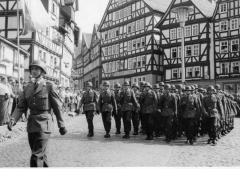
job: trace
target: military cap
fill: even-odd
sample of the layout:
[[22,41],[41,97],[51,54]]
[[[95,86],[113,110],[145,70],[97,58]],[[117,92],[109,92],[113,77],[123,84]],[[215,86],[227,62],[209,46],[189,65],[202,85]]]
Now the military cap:
[[158,84],[155,84],[153,88],[155,89],[159,89],[160,88]]
[[114,88],[121,88],[121,87],[120,83],[116,83],[114,86]]
[[93,86],[91,82],[87,82],[86,86],[88,87],[92,87]]
[[131,88],[136,87],[139,89],[139,87],[138,83],[134,83],[132,86],[133,87]]

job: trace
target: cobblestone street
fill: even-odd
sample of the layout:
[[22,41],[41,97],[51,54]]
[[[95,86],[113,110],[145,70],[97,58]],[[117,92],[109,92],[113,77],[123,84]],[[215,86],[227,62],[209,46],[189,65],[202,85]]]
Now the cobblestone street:
[[[50,166],[55,167],[120,167],[124,166],[135,167],[140,167],[147,166],[147,167],[174,166],[240,166],[240,134],[240,119],[235,119],[235,128],[231,133],[219,140],[217,146],[206,145],[207,137],[200,138],[194,146],[184,144],[185,139],[179,139],[168,144],[163,141],[164,137],[150,141],[146,141],[144,135],[132,136],[130,140],[124,140],[119,136],[112,135],[116,130],[113,126],[111,139],[107,140],[103,138],[104,132],[101,116],[96,116],[94,120],[95,126],[95,138],[87,138],[87,125],[85,119],[85,115],[73,118],[68,118],[67,123],[68,134],[64,136],[60,136],[56,127],[49,144],[48,155]],[[26,133],[23,134],[26,136],[0,143],[0,150],[1,154],[0,159],[0,167],[29,167],[30,149],[27,140]]]

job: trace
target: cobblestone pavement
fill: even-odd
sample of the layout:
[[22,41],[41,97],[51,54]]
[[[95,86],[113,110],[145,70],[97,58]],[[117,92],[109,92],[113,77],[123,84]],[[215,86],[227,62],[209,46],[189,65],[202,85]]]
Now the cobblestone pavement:
[[[95,116],[94,120],[95,126],[95,138],[87,138],[87,124],[84,116],[80,116],[73,118],[68,118],[67,123],[68,134],[65,136],[60,136],[57,129],[54,134],[53,134],[49,143],[48,156],[50,166],[57,167],[120,167],[124,166],[135,167],[139,167],[146,166],[151,167],[166,166],[210,166],[240,166],[240,119],[235,119],[235,129],[226,136],[219,140],[217,146],[206,145],[207,137],[199,138],[196,144],[192,146],[184,144],[185,139],[179,139],[168,144],[163,141],[164,137],[150,141],[146,141],[144,135],[132,136],[130,140],[125,140],[118,136],[112,134],[111,139],[103,139],[104,131],[101,116]],[[25,137],[0,143],[0,167],[28,167],[31,153],[28,144],[26,134]],[[112,133],[116,132],[114,127],[113,127]],[[114,121],[112,125],[114,126]]]

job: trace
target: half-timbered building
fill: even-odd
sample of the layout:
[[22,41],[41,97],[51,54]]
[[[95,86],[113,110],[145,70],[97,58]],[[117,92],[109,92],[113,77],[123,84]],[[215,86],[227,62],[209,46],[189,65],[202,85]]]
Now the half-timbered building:
[[[29,81],[29,72],[28,67],[30,63],[34,60],[41,60],[45,62],[47,66],[47,75],[44,77],[49,80],[57,83],[61,82],[65,86],[70,86],[70,80],[72,64],[72,58],[74,55],[74,44],[77,44],[79,33],[79,29],[74,22],[75,18],[75,13],[78,9],[78,1],[56,0],[42,0],[42,3],[49,15],[55,23],[54,27],[47,28],[43,30],[30,33],[24,36],[20,36],[20,43],[21,47],[30,52],[30,56],[26,62],[25,67],[25,81]],[[17,31],[17,0],[0,0],[0,35],[16,43]],[[20,32],[22,31],[23,27],[21,19],[22,19],[22,14],[21,5],[19,2],[20,14]]]
[[239,23],[240,23],[240,0],[219,0],[217,3],[216,9],[214,13],[213,19],[214,31],[214,52],[215,68],[216,72],[215,73],[216,83],[220,84],[225,91],[232,93],[240,93],[240,51],[239,47],[240,33]]
[[102,81],[108,80],[113,88],[114,84],[118,82],[122,83],[126,80],[130,81],[131,83],[143,81],[147,81],[154,84],[163,80],[163,62],[160,44],[160,32],[155,27],[156,25],[161,19],[168,7],[171,1],[167,0],[110,0],[99,27],[99,31],[101,34],[101,50],[102,72]]
[[101,71],[102,73],[101,66],[101,60],[100,55],[101,57],[100,46],[100,34],[97,30],[99,25],[95,24],[93,29],[92,38],[91,36],[90,54],[89,61],[85,63],[84,61],[84,82],[88,81],[92,82],[93,86],[93,88],[98,89],[100,86],[99,81],[100,83],[101,75]]
[[213,42],[213,28],[211,20],[215,9],[216,3],[210,0],[172,0],[172,1],[164,16],[156,27],[160,29],[161,35],[161,46],[163,50],[164,77],[166,82],[173,84],[181,83],[182,71],[181,65],[182,61],[181,56],[181,50],[182,28],[180,28],[179,19],[176,13],[173,13],[172,11],[175,7],[184,6],[188,6],[194,10],[187,15],[187,20],[185,24],[184,37],[185,35],[185,73],[186,81],[187,85],[190,84],[196,83],[204,87],[214,82],[214,70],[213,49],[214,48],[210,46]]

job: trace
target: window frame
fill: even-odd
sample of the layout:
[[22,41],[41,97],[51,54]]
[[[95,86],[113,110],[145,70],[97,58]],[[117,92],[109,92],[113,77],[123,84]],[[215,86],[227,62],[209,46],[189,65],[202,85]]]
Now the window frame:
[[[175,48],[171,48],[171,59],[175,59],[179,58],[178,57],[178,52],[177,47],[173,47]],[[176,57],[174,58],[173,56],[173,52],[177,53],[176,54]]]
[[[222,20],[224,21],[220,21],[220,32],[228,31],[228,20]],[[224,27],[222,27],[223,23],[227,23],[225,24],[226,30],[221,29]]]
[[[185,37],[191,37],[191,25],[187,26],[185,26]],[[186,32],[189,31],[188,33]],[[189,36],[188,34],[189,32]]]
[[[176,79],[180,78],[177,76],[179,75],[178,68],[174,68],[176,69],[172,69],[172,79]],[[178,75],[175,77],[177,78],[174,78],[174,74]],[[176,72],[174,72],[174,71],[175,71]]]
[[175,40],[177,36],[176,31],[176,29],[172,29],[171,28],[170,33],[171,40]]
[[[239,43],[239,39],[235,39],[231,40],[231,52],[239,52]],[[233,42],[238,42],[237,45],[238,43],[238,50],[237,51],[233,51]],[[236,45],[235,43],[234,45]]]
[[[229,49],[228,48],[229,48],[229,44],[228,41],[221,41],[220,44],[220,53],[228,53]],[[227,43],[226,47],[227,47],[227,51],[226,52],[222,52],[222,48],[223,44],[221,43]],[[224,44],[224,46],[225,46],[225,45]]]
[[[198,36],[199,34],[199,25],[198,24],[194,24],[193,26],[192,24],[192,36]],[[195,35],[195,33],[196,33],[196,34]]]
[[[230,71],[229,64],[230,66],[229,62],[224,62],[220,63],[220,73],[225,75],[225,74],[229,74],[230,73],[229,69]],[[223,68],[224,70],[224,72],[227,70],[228,70],[227,73],[224,73],[223,72]],[[223,64],[225,64],[224,68],[223,66]]]
[[[227,3],[222,3],[224,4],[220,4],[219,7],[219,13],[226,13],[228,9],[228,7]],[[225,8],[225,10],[221,10],[224,9]],[[225,6],[225,7],[224,8],[224,6]],[[223,7],[223,8],[222,9],[222,7]]]
[[[239,19],[237,18],[233,18],[235,19],[231,19],[230,22],[230,30],[235,30],[239,28]],[[235,23],[233,24],[234,21],[238,21]],[[236,27],[233,27],[233,25],[236,26]],[[235,24],[237,23],[237,26]]]
[[[192,45],[192,51],[193,49],[192,54],[192,56],[199,56],[199,50],[200,52],[199,48],[199,44],[194,44],[196,45]],[[195,47],[197,47],[197,54],[194,52],[196,51]]]

